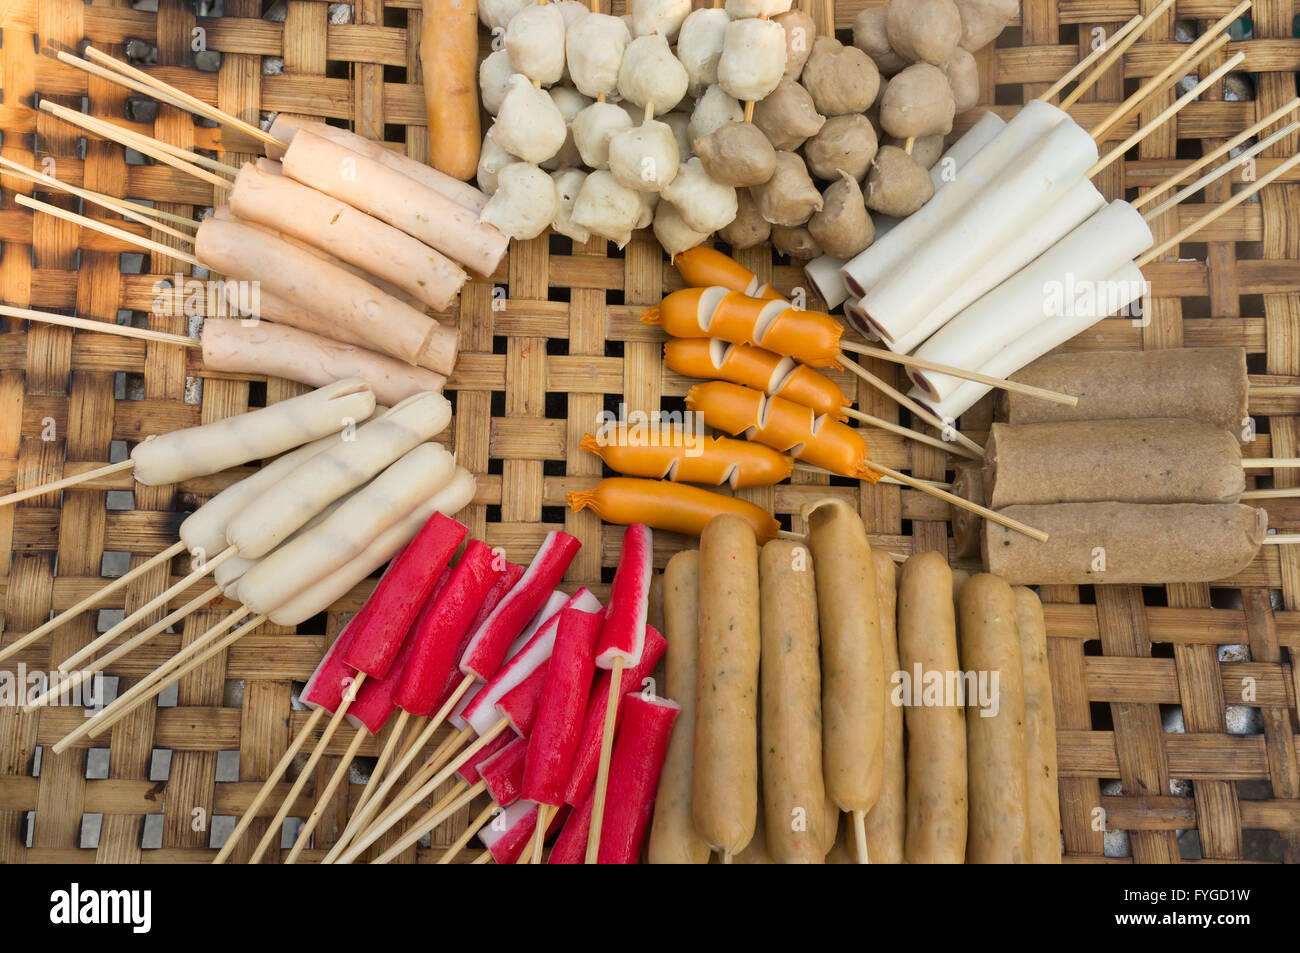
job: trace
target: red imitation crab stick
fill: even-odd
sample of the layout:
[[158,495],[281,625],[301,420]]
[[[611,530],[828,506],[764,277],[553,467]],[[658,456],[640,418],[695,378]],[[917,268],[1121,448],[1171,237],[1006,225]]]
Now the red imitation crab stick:
[[805,462],[839,474],[876,482],[881,475],[868,466],[870,460],[864,440],[856,430],[842,423],[817,414],[813,409],[778,397],[770,397],[755,389],[720,381],[695,385],[686,396],[687,408],[702,413],[707,424],[730,434],[744,434],[749,438],[788,453]]
[[762,390],[766,393],[812,407],[818,414],[827,414],[836,419],[846,420],[844,395],[836,383],[806,365],[764,349],[742,344],[733,344],[714,338],[687,338],[669,340],[665,345],[664,353],[665,365],[684,376],[706,379],[718,379]]
[[733,259],[709,247],[699,246],[678,254],[672,261],[689,286],[696,287],[719,286],[763,299],[774,300],[781,296],[769,285],[762,285],[755,274]]
[[666,479],[675,482],[721,485],[728,482],[733,489],[773,485],[789,477],[793,466],[791,458],[763,446],[736,440],[701,435],[678,428],[655,430],[653,442],[643,442],[632,437],[624,425],[610,433],[588,434],[581,439],[580,448],[601,457],[611,469],[629,476]]
[[646,309],[641,318],[643,323],[661,326],[669,335],[679,338],[715,337],[733,343],[757,346],[815,367],[840,367],[842,325],[827,314],[794,308],[782,299],[766,300],[752,297],[717,286],[679,290],[665,297],[659,306]]
[[752,526],[759,541],[764,542],[776,537],[780,526],[771,514],[752,503],[687,485],[655,480],[616,477],[603,480],[590,490],[569,492],[567,502],[575,512],[589,508],[605,522],[626,525],[640,522],[658,529],[698,537],[709,520],[723,512],[739,516]]

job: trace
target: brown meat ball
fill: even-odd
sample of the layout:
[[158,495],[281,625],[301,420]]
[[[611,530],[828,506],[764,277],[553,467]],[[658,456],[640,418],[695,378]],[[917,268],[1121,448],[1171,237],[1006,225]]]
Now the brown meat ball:
[[938,134],[946,135],[951,131],[955,112],[955,101],[945,73],[936,66],[926,63],[917,63],[908,67],[891,79],[881,102],[880,119],[885,132],[898,138],[919,137]]
[[865,205],[871,210],[897,217],[909,216],[933,197],[934,187],[929,172],[902,149],[887,145],[880,148],[872,162],[872,167],[867,176]]
[[852,258],[869,246],[874,238],[874,225],[867,212],[862,191],[854,178],[846,174],[828,187],[823,195],[824,208],[812,216],[807,227],[812,237],[826,254],[843,259]]
[[798,148],[805,140],[819,131],[825,121],[825,117],[817,112],[811,97],[805,88],[798,83],[783,79],[774,91],[755,105],[753,121],[766,136],[774,149],[790,151]]
[[819,257],[823,252],[807,227],[801,226],[773,226],[771,237],[772,244],[778,251],[795,260],[806,261]]
[[858,48],[844,45],[832,37],[818,37],[802,73],[802,83],[809,93],[818,112],[828,116],[862,113],[875,101],[880,85],[880,72],[868,55]]
[[962,34],[959,45],[964,49],[974,52],[996,39],[1002,30],[1019,11],[1019,0],[955,0],[962,23]]
[[938,65],[943,64],[957,47],[963,31],[961,16],[953,0],[891,0],[886,13],[886,32],[891,47],[898,55],[912,62],[923,61]]
[[694,149],[708,175],[715,181],[725,185],[743,187],[762,184],[771,177],[775,169],[775,151],[763,132],[752,123],[733,122],[725,125],[694,143]]
[[735,249],[742,250],[759,245],[768,240],[772,226],[761,214],[749,189],[737,189],[738,211],[732,222],[718,231],[718,235]]
[[[931,168],[943,154],[945,142],[945,137],[941,135],[935,135],[915,138],[911,154],[913,160],[926,169]],[[893,137],[885,137],[884,144],[894,146],[906,150],[906,140]]]
[[802,158],[792,152],[779,151],[776,156],[776,168],[771,180],[760,186],[753,186],[750,190],[761,216],[772,224],[790,227],[805,224],[814,212],[821,210],[823,206],[822,197],[809,176]]
[[801,10],[791,10],[772,18],[786,30],[786,46],[787,54],[784,78],[797,81],[812,50],[817,33],[814,21],[810,14]]
[[888,40],[885,23],[887,7],[873,7],[859,12],[853,24],[853,44],[868,54],[875,63],[883,76],[891,76],[900,71],[908,65],[908,61],[893,50]]
[[842,171],[860,182],[865,176],[878,145],[877,135],[869,119],[860,113],[829,118],[818,133],[804,144],[805,161],[812,175],[818,179],[830,181],[836,179]]
[[952,53],[943,67],[953,94],[955,113],[959,115],[974,107],[979,102],[980,86],[978,68],[973,55],[968,51],[959,47]]

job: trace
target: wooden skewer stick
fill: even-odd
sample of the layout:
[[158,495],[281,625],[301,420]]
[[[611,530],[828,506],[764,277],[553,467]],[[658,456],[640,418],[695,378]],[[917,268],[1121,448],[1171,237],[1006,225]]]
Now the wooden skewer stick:
[[1060,404],[1076,406],[1078,402],[1077,397],[1014,381],[924,359],[905,354],[898,354],[887,349],[859,343],[841,341],[841,348],[850,352],[924,370],[928,370]]
[[1257,469],[1261,468],[1274,469],[1300,468],[1300,458],[1242,458],[1241,467],[1248,469]]
[[1300,121],[1294,121],[1266,137],[1215,169],[1186,186],[1144,216],[1145,220],[1149,222],[1180,203],[1185,199],[1238,168],[1243,163],[1262,152],[1281,139],[1290,135],[1300,128]]
[[284,819],[302,791],[333,737],[344,720],[347,712],[367,677],[364,673],[358,673],[343,694],[341,702],[323,731],[301,772],[281,803],[269,826],[250,857],[249,864],[257,864],[276,838],[280,836]]
[[[1102,45],[1093,50],[1062,76],[1047,90],[1037,98],[1041,101],[1050,103],[1067,85],[1078,77],[1097,60],[1113,50],[1113,44],[1118,43],[1143,21],[1142,14],[1136,14],[1105,41]],[[1090,88],[1102,74],[1098,71],[1088,84]]]
[[386,797],[418,754],[432,739],[435,733],[474,682],[473,675],[464,678],[438,712],[433,716],[415,740],[410,743],[384,779],[382,783],[369,799],[360,803],[339,839],[325,859],[325,863],[332,863],[351,840],[384,802]]
[[855,810],[851,812],[854,829],[858,864],[870,864],[865,824],[866,811]]
[[[806,471],[804,472],[836,476],[842,476],[824,468],[802,463],[797,460],[794,463],[794,469]],[[945,482],[932,480],[918,480],[929,486],[941,489],[951,489],[951,484]],[[891,477],[882,476],[878,482],[883,484],[904,485]]]
[[133,468],[135,461],[131,458],[34,487],[18,490],[0,497],[0,507],[6,506],[48,493],[105,477]]
[[112,322],[87,319],[73,316],[67,316],[29,309],[0,305],[0,315],[97,333],[103,333],[161,343],[190,347],[201,347],[201,341],[186,336],[116,324]]
[[474,861],[471,862],[471,865],[479,865],[492,863],[493,860],[490,849],[486,849],[476,857]]
[[983,506],[973,503],[947,491],[930,486],[905,474],[872,461],[867,461],[862,465],[878,473],[890,476],[907,485],[1006,527],[1042,542],[1048,541],[1048,534]]
[[421,802],[458,771],[469,759],[509,726],[508,719],[502,718],[490,729],[476,740],[436,774],[408,799],[400,804],[382,822],[375,825],[363,835],[339,858],[338,863],[351,863],[382,835],[394,826]]
[[[171,683],[228,647],[265,620],[265,616],[253,617],[244,627],[221,638],[222,635],[248,614],[246,609],[233,612],[197,640],[191,646],[208,645],[206,649],[177,668],[171,664],[188,652],[189,647],[165,663],[119,698],[111,705],[86,722],[56,744],[52,749],[57,754],[67,749],[71,743],[87,735],[95,737],[129,714],[142,704],[159,694]],[[212,644],[213,639],[220,640]]]
[[1299,96],[1244,130],[1162,182],[1136,198],[1130,204],[1138,210],[1186,177],[1193,174],[1223,156],[1268,126],[1294,111],[1300,104]]
[[135,81],[114,70],[110,70],[64,51],[60,50],[53,53],[59,61],[94,76],[140,92],[168,105],[186,112],[193,111],[180,101],[146,84]]
[[[406,722],[409,718],[409,713],[404,709],[399,709],[397,719],[391,728],[389,736],[374,766],[359,798],[354,815],[361,811],[374,795],[385,775],[390,761],[403,739]],[[343,839],[344,834],[350,825],[350,821],[344,827],[344,832],[340,832],[339,840]]]
[[497,803],[493,802],[484,808],[439,858],[435,863],[441,865],[450,863],[491,818],[498,807]]
[[171,257],[195,266],[202,267],[197,258],[187,252],[163,244],[130,232],[31,198],[24,195],[19,194],[14,196],[15,201],[19,204],[65,220],[156,253]]
[[199,163],[175,154],[152,140],[113,124],[61,106],[48,100],[42,100],[41,108],[68,123],[106,139],[130,148],[201,180],[221,188],[230,188],[230,180],[205,168]]
[[1162,88],[1170,78],[1174,76],[1190,62],[1208,46],[1216,50],[1228,41],[1226,34],[1220,35],[1225,30],[1243,13],[1251,6],[1251,0],[1244,0],[1213,24],[1182,53],[1151,78],[1107,116],[1102,122],[1090,132],[1094,139],[1100,143],[1114,126],[1124,121],[1128,115],[1154,92]]
[[0,167],[7,169],[9,173],[39,185],[48,185],[119,213],[125,217],[181,240],[192,241],[192,237],[157,220],[153,214],[154,210],[100,193],[72,186],[52,176],[36,172],[6,158],[0,156]]
[[541,864],[546,834],[547,829],[558,807],[545,804],[538,804],[534,834],[530,841],[530,846],[524,850],[516,860],[518,864],[528,863],[536,865]]
[[[1151,121],[1141,127],[1121,143],[1098,160],[1085,174],[1084,178],[1091,178],[1120,158],[1130,149],[1143,140],[1204,91],[1245,60],[1245,52],[1238,52],[1209,74],[1176,100]],[[1202,55],[1208,56],[1214,51],[1210,49]],[[1226,34],[1221,40],[1227,41]]]
[[924,434],[903,426],[845,406],[842,410],[849,418],[868,424],[874,427],[936,448],[947,453],[952,453],[972,459],[983,460],[980,456],[964,447]]
[[356,731],[352,740],[329,780],[320,793],[307,820],[297,834],[294,845],[285,861],[287,865],[295,864],[309,841],[329,801],[347,776],[354,758],[361,745],[369,735],[369,731],[362,725]]
[[609,773],[624,663],[624,657],[620,654],[615,656],[610,672],[611,678],[604,720],[592,812],[585,857],[585,864],[597,863]]
[[1250,385],[1248,395],[1258,397],[1300,396],[1300,385]]
[[57,629],[70,620],[93,606],[102,599],[125,586],[154,568],[157,564],[167,562],[184,550],[184,544],[179,541],[142,563],[56,616],[31,631],[0,651],[0,661],[18,653],[50,632]]
[[1300,163],[1300,152],[1279,165],[1270,172],[1260,178],[1172,237],[1146,252],[1135,261],[1140,268],[1176,247],[1201,228],[1213,222]]
[[268,145],[283,149],[287,144],[259,128],[217,108],[143,71],[105,54],[91,46],[86,46],[83,52],[87,58],[108,67],[124,77],[132,79],[152,90],[161,92],[172,101],[201,116],[236,129]]
[[486,783],[481,780],[468,787],[464,781],[460,782],[429,811],[416,820],[408,830],[404,831],[400,839],[381,855],[372,860],[370,864],[387,864],[399,856],[403,852],[460,810],[468,806],[474,799],[486,789]]
[[261,789],[244,813],[214,860],[213,864],[224,864],[255,818],[260,807],[270,796],[279,780],[283,776],[326,712],[324,708],[316,707],[312,711],[307,721],[269,774]]
[[157,608],[164,606],[196,581],[212,572],[237,552],[235,547],[228,548],[215,556],[152,599],[80,650],[62,662],[59,667],[64,670],[72,670],[88,660],[97,652],[109,644],[119,635],[125,632]]
[[158,634],[221,595],[222,591],[219,586],[214,586],[126,641],[105,655],[68,674],[66,678],[58,682],[41,696],[24,706],[24,712],[30,712],[46,704],[53,698],[77,686],[96,671],[104,671],[119,659],[150,640]]
[[954,441],[974,452],[982,459],[984,454],[983,448],[959,432],[949,423],[944,421],[912,399],[853,361],[841,355],[840,363],[869,384],[887,395],[919,417],[939,429],[944,436],[951,435]]
[[1060,106],[1061,110],[1068,110],[1090,89],[1095,85],[1106,72],[1152,25],[1162,14],[1172,6],[1172,0],[1165,0],[1139,21],[1131,32],[1112,38],[1095,69],[1080,81],[1074,90],[1061,100]]
[[1300,487],[1275,487],[1273,488],[1264,488],[1244,490],[1239,498],[1243,500],[1252,499],[1278,499],[1291,498],[1300,496]]
[[1266,536],[1262,542],[1265,545],[1288,545],[1300,543],[1300,534],[1272,534]]

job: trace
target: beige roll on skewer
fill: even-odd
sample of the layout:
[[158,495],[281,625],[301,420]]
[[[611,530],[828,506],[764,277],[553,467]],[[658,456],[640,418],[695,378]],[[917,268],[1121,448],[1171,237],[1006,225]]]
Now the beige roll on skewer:
[[241,219],[278,229],[397,286],[435,310],[445,309],[468,278],[464,270],[441,253],[400,230],[341,201],[298,182],[288,176],[265,173],[252,164],[245,164],[236,178],[229,200],[231,209]]
[[1030,845],[1030,862],[1037,864],[1060,864],[1062,851],[1058,778],[1056,724],[1047,649],[1047,635],[1041,602],[1033,591],[1024,587],[1014,588],[1024,684]]
[[366,158],[309,131],[299,130],[282,159],[285,175],[338,199],[401,230],[484,276],[493,274],[504,256],[509,239],[490,225],[480,224],[476,213],[437,192],[411,185],[411,179],[378,161]]
[[984,567],[1014,584],[1157,584],[1181,582],[1211,582],[1237,575],[1255,558],[1267,532],[1267,511],[1240,504],[1149,504],[1101,502],[1009,506],[1002,512],[1017,519],[1031,521],[1050,535],[1043,544],[985,521],[983,536]]
[[892,698],[893,676],[900,668],[897,632],[897,587],[894,561],[886,552],[873,549],[872,558],[876,576],[876,587],[886,699],[884,710],[884,734],[881,793],[865,820],[867,841],[871,862],[877,864],[900,864],[904,862],[906,815],[904,732],[903,706],[894,704]]
[[348,377],[361,377],[371,384],[379,401],[390,406],[423,391],[441,392],[447,381],[443,375],[358,346],[341,342],[292,327],[265,322],[247,323],[243,321],[209,319],[204,325],[201,336],[203,360],[206,370],[230,373],[266,375],[317,386]]
[[1186,418],[1145,418],[1141,419],[1055,422],[1017,425],[993,423],[987,444],[984,495],[995,510],[1011,505],[1071,502],[1185,503],[1237,503],[1246,484],[1237,437],[1215,424]]

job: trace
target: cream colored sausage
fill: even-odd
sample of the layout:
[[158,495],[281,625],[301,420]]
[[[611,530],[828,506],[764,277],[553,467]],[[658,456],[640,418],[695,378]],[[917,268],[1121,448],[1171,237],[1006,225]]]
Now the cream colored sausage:
[[903,706],[891,703],[891,678],[899,669],[899,653],[896,626],[896,587],[894,561],[883,550],[872,550],[872,560],[875,571],[883,670],[886,674],[884,689],[885,693],[882,785],[880,796],[866,818],[866,833],[870,861],[874,864],[903,864],[906,818]]
[[[482,210],[488,197],[478,189],[411,158],[399,150],[387,148],[382,144],[365,138],[347,130],[321,122],[280,113],[273,121],[270,134],[287,143],[291,141],[299,130],[306,130],[380,163],[449,198],[476,213]],[[274,160],[283,157],[283,150],[268,146],[268,156]]]
[[[963,863],[966,851],[968,814],[967,801],[967,760],[965,714],[961,706],[909,704],[904,710],[907,742],[906,761],[907,813],[905,855],[907,863]],[[900,669],[910,682],[914,682],[916,667],[940,680],[960,670],[952,589],[952,575],[944,558],[934,551],[911,555],[902,566],[898,596],[898,618]],[[913,695],[920,687],[912,684]]]
[[665,694],[681,704],[680,713],[674,723],[655,801],[653,822],[649,839],[648,856],[650,864],[707,864],[711,850],[695,829],[692,808],[692,799],[699,605],[699,553],[693,549],[676,553],[665,567],[662,578],[663,633],[667,641],[665,664]]
[[441,392],[446,382],[444,375],[402,362],[377,352],[290,327],[263,322],[248,324],[242,321],[209,319],[205,322],[201,337],[204,366],[209,370],[230,373],[255,374],[282,378],[316,386],[347,377],[361,377],[371,384],[379,401],[391,405],[423,391]]
[[822,670],[823,760],[826,788],[838,807],[845,812],[867,812],[875,805],[881,791],[883,764],[885,681],[883,668],[875,571],[866,530],[858,514],[840,500],[823,500],[804,508],[815,569],[821,634]]
[[236,546],[245,558],[260,557],[271,550],[333,500],[361,485],[415,446],[433,438],[450,423],[451,405],[438,393],[425,393],[414,396],[356,429],[352,440],[346,440],[300,465],[255,499],[227,525],[227,543]]
[[264,613],[282,604],[298,587],[295,582],[301,578],[322,579],[362,552],[369,543],[446,485],[455,473],[454,456],[438,443],[425,443],[408,452],[359,490],[332,515],[317,526],[280,546],[247,571],[240,583],[239,592],[241,601],[256,613]]
[[[989,681],[989,705],[983,706],[968,695],[966,717],[969,788],[967,863],[1030,863],[1029,816],[1026,764],[1025,702],[1015,597],[1008,582],[997,576],[980,572],[962,586],[958,607],[962,667]],[[993,692],[994,673],[998,684]]]
[[700,546],[700,605],[693,791],[693,813],[697,831],[713,848],[734,856],[751,841],[757,820],[758,782],[757,732],[760,643],[758,559],[757,543],[752,526],[737,516],[726,514],[713,518],[702,531]]
[[340,146],[303,129],[294,138],[282,160],[285,175],[340,200],[403,231],[484,276],[493,274],[504,256],[509,240],[492,226],[479,224],[477,214],[443,195],[419,186],[412,187],[410,179],[385,165]]
[[1047,638],[1041,602],[1033,591],[1024,587],[1014,587],[1024,683],[1030,844],[1030,861],[1036,864],[1061,864],[1061,834],[1055,717],[1047,650]]
[[437,322],[351,273],[248,225],[209,218],[202,223],[195,237],[195,254],[206,266],[239,281],[254,281],[273,297],[317,312],[333,326],[343,328],[352,340],[360,339],[375,349],[445,374],[454,366],[457,334],[453,329],[439,326]]
[[288,177],[260,171],[254,164],[244,164],[236,178],[230,197],[231,209],[242,219],[280,230],[401,288],[435,310],[444,310],[468,278],[463,269],[435,249],[384,222]]
[[320,388],[312,392],[259,409],[203,425],[172,432],[143,441],[132,450],[134,480],[145,485],[160,485],[180,482],[196,476],[213,474],[251,461],[270,457],[340,430],[371,415],[375,406],[375,395],[370,385],[360,378],[348,378]]
[[268,615],[271,622],[278,625],[297,625],[328,608],[379,567],[396,555],[415,535],[436,511],[453,517],[472,501],[476,491],[476,483],[473,475],[463,468],[457,467],[456,474],[444,488],[370,543],[360,555],[324,579],[311,584]]
[[836,844],[841,826],[840,822],[842,814],[828,794],[824,799],[823,826],[823,836],[822,843],[824,857],[830,853]]
[[775,539],[763,545],[759,560],[761,631],[761,768],[768,851],[777,863],[823,863],[826,852],[824,828],[826,794],[822,773],[821,690],[817,612],[817,591],[811,555],[804,544]]
[[[228,282],[223,287],[229,315],[246,320],[263,319],[282,326],[287,326],[345,343],[375,349],[377,345],[346,326],[335,323],[312,310],[279,297],[260,287],[255,300],[240,301],[241,287],[238,283]],[[380,352],[393,356],[394,346],[377,347]]]

